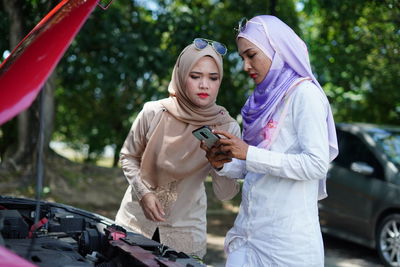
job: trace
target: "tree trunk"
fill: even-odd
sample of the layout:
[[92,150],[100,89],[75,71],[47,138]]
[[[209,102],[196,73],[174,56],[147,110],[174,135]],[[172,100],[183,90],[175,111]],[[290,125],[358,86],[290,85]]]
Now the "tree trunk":
[[[6,157],[4,160],[6,167],[11,167],[17,170],[23,171],[30,174],[36,157],[37,145],[39,130],[39,102],[37,98],[28,109],[20,113],[17,118],[18,137],[16,151],[12,153],[5,153]],[[2,0],[3,5],[9,16],[10,26],[10,50],[13,50],[24,37],[27,26],[23,17],[22,6],[25,4],[20,0]],[[53,129],[54,119],[54,96],[55,74],[53,73],[43,88],[44,92],[45,102],[45,123],[44,127],[45,131],[44,135],[45,139],[44,146],[46,151],[48,147]],[[46,6],[49,11],[51,7],[47,2]]]
[[270,3],[270,14],[274,16],[276,16],[276,9],[277,1],[279,0],[271,0]]
[[[10,26],[10,50],[13,50],[22,39],[24,31],[22,23],[23,23],[22,13],[20,0],[11,1],[7,0],[3,0],[3,5],[5,9],[9,16]],[[29,111],[25,110],[19,114],[17,118],[18,122],[17,126],[18,130],[18,139],[16,152],[8,159],[5,160],[11,164],[12,164],[16,169],[20,158],[23,158],[25,151],[27,147],[28,131],[29,115]]]
[[119,153],[122,147],[123,146],[117,145],[115,148],[114,152],[113,163],[112,167],[118,167],[119,159]]
[[50,142],[54,127],[55,107],[54,93],[56,78],[56,71],[54,71],[49,77],[43,89],[44,91],[44,112],[45,120],[44,118],[45,123],[44,128],[44,147],[45,151],[47,151],[49,147]]

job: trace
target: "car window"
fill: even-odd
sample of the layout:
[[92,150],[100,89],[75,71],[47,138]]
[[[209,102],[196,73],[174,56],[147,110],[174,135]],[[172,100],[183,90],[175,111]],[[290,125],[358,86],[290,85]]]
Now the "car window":
[[376,143],[377,144],[377,148],[381,150],[388,158],[389,160],[397,166],[400,167],[400,132],[396,131],[391,131],[383,129],[374,129],[368,132]]
[[366,143],[363,142],[359,137],[352,134],[344,131],[338,130],[338,135],[339,154],[337,158],[335,159],[335,163],[345,168],[350,169],[351,164],[355,162],[363,162],[369,165],[374,168],[374,172],[370,176],[380,179],[383,179],[384,174],[383,169],[381,165]]

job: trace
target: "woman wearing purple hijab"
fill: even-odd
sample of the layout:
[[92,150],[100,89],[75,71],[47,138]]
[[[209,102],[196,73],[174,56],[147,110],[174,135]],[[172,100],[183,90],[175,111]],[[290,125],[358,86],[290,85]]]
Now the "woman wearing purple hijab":
[[242,109],[243,125],[243,140],[223,131],[213,131],[223,136],[218,146],[208,149],[202,143],[202,148],[207,151],[207,157],[213,167],[219,170],[217,174],[235,178],[244,178],[241,207],[233,227],[228,233],[225,240],[225,250],[227,254],[227,266],[324,266],[324,253],[323,242],[319,223],[317,202],[327,196],[325,182],[329,164],[338,154],[338,149],[334,122],[330,106],[326,96],[311,70],[307,48],[305,44],[290,27],[274,16],[262,15],[240,24],[237,40],[238,51],[244,62],[244,69],[254,81],[257,86]]

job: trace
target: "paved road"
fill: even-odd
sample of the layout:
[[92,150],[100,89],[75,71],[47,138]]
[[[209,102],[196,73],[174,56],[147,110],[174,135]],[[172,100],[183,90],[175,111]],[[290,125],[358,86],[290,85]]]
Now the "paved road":
[[328,267],[383,267],[383,265],[380,261],[379,257],[376,251],[356,244],[339,239],[326,235],[324,235],[325,253],[325,266]]
[[[325,267],[383,267],[376,252],[371,249],[326,235],[324,235],[325,253]],[[208,252],[204,262],[209,266],[218,267],[224,267],[225,257],[223,250],[223,237],[218,235],[208,234]]]

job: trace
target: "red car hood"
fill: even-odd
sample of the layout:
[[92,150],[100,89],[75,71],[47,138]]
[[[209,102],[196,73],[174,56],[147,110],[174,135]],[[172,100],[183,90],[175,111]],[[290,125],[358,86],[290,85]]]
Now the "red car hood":
[[9,120],[30,106],[33,101],[63,55],[75,36],[95,7],[99,0],[63,0],[39,22],[33,30],[25,37],[0,66],[0,125]]

